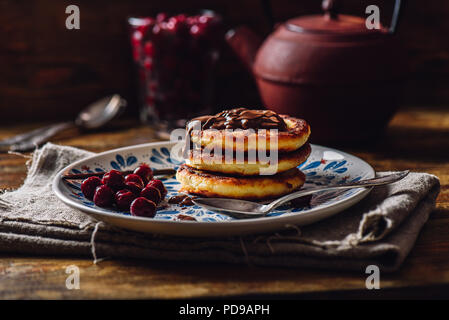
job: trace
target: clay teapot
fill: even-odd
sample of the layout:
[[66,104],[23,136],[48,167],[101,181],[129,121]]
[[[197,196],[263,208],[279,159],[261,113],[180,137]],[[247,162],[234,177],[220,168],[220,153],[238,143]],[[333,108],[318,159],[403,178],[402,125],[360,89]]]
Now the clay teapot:
[[380,25],[373,29],[367,29],[366,18],[340,14],[337,9],[337,1],[326,0],[321,4],[325,14],[296,17],[278,25],[275,29],[264,41],[247,27],[239,27],[228,32],[226,38],[231,47],[252,72],[258,87],[260,95],[265,107],[279,113],[304,118],[310,123],[312,130],[312,142],[333,142],[342,143],[366,140],[379,137],[398,107],[401,83],[405,73],[404,57],[395,35],[401,4],[401,0],[396,0],[392,22],[389,28]]

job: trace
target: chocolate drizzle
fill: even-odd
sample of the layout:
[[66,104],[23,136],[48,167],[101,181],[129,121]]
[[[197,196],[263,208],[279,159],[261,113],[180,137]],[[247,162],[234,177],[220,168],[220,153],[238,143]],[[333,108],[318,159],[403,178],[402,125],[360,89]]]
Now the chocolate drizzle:
[[251,110],[244,108],[235,108],[237,109],[225,110],[215,115],[203,116],[192,119],[192,122],[196,120],[201,122],[201,130],[212,129],[222,130],[227,129],[276,129],[280,131],[287,131],[288,129],[286,124],[280,116],[274,112],[269,110]]
[[193,199],[186,195],[176,195],[178,196],[173,196],[168,199],[168,203],[173,204],[177,204],[181,206],[193,206],[194,204],[192,200]]
[[290,203],[294,208],[301,208],[308,207],[310,206],[313,195],[308,195],[306,196],[305,196],[291,200]]
[[193,221],[197,221],[195,217],[189,215],[179,214],[177,216],[178,221],[179,220],[184,220]]

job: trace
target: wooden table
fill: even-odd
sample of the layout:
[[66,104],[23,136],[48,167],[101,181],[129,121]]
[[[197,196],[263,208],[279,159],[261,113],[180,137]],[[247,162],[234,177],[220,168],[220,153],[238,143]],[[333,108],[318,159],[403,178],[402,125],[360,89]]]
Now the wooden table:
[[[0,298],[12,299],[23,298],[65,299],[80,298],[180,298],[203,297],[313,297],[317,298],[368,297],[378,298],[399,297],[449,297],[449,110],[423,108],[404,110],[398,113],[390,124],[386,137],[375,144],[343,149],[367,160],[377,171],[410,169],[435,174],[441,179],[441,192],[437,201],[437,208],[423,229],[414,248],[398,273],[381,275],[381,290],[365,290],[366,273],[320,271],[303,269],[271,268],[210,264],[183,264],[146,261],[104,261],[95,266],[89,258],[63,258],[2,255],[0,259]],[[153,130],[146,127],[135,128],[131,122],[121,122],[116,127],[100,133],[58,139],[54,142],[97,151],[156,140]],[[0,188],[18,188],[26,175],[25,159],[15,155],[0,154]],[[77,265],[81,271],[80,290],[67,290],[65,286],[67,275],[65,271],[68,265]],[[0,138],[15,134],[39,125],[0,127]]]

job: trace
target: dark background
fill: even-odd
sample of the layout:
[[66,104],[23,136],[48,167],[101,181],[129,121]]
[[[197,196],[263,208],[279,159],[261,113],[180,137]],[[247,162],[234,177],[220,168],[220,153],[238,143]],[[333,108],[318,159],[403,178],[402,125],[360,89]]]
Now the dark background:
[[[118,92],[131,102],[130,113],[136,113],[135,87],[133,81],[133,66],[131,62],[126,20],[128,16],[154,15],[160,11],[193,13],[203,8],[213,9],[223,15],[227,27],[247,24],[261,34],[269,34],[269,25],[258,0],[241,0],[237,1],[221,0],[210,1],[200,0],[133,1],[117,0],[88,0],[66,1],[44,0],[0,0],[0,123],[15,123],[32,120],[71,119],[87,104],[105,95]],[[419,105],[423,107],[449,105],[449,0],[410,0],[406,2],[398,31],[399,39],[406,48],[410,71],[406,85],[403,100],[405,106]],[[231,52],[225,50],[219,66],[218,89],[216,96],[218,109],[237,105],[257,106],[259,102],[256,88],[247,72]],[[272,5],[276,21],[282,21],[295,16],[321,12],[321,0],[273,0]],[[341,0],[342,11],[363,17],[366,6],[373,4],[380,5],[382,22],[389,24],[394,0]],[[71,4],[79,5],[81,14],[81,30],[67,30],[65,26],[65,7]],[[367,61],[367,71],[371,64]]]

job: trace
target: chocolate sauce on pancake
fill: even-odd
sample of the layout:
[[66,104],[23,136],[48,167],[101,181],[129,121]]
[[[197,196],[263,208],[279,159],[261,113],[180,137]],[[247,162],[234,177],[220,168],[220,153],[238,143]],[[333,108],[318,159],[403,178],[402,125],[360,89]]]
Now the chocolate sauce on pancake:
[[224,130],[225,129],[276,129],[280,131],[287,131],[288,129],[286,124],[280,116],[274,112],[269,110],[251,110],[244,108],[235,108],[237,109],[225,110],[215,115],[203,116],[192,119],[192,122],[196,120],[201,122],[201,127],[203,130],[210,129]]

